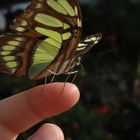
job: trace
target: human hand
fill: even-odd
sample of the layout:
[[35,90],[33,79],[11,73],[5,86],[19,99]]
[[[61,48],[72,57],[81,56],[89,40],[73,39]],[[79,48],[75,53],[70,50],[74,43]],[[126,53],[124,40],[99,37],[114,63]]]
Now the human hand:
[[[75,85],[69,83],[65,83],[65,88],[63,89],[64,83],[50,83],[52,84],[43,85],[36,87],[18,94],[8,98],[1,101],[0,102],[0,140],[15,140],[19,134],[23,132],[39,122],[45,119],[59,114],[69,109],[74,105],[76,104],[79,98],[79,91]],[[63,133],[59,127],[53,124],[44,124],[35,134],[28,138],[28,140],[64,140],[64,136]],[[41,92],[43,86],[44,88],[43,92]]]

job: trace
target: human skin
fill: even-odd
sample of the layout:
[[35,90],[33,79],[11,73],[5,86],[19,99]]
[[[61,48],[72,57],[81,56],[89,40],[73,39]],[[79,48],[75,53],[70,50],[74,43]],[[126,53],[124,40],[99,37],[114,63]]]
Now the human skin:
[[[0,140],[16,140],[17,136],[21,133],[25,131],[41,121],[45,119],[59,114],[68,110],[75,105],[78,101],[80,96],[78,88],[73,84],[69,83],[65,83],[65,87],[63,83],[50,83],[52,84],[41,85],[28,90],[0,101]],[[64,140],[64,136],[62,131],[59,127],[54,124],[44,124],[38,131],[27,139],[28,140]]]

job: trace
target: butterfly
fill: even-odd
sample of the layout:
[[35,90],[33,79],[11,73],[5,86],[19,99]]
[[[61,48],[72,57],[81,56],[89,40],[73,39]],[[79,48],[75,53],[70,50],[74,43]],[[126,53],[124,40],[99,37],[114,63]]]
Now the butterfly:
[[0,36],[0,71],[5,73],[14,74],[17,76],[28,75],[30,79],[35,80],[41,79],[50,75],[54,75],[67,74],[71,72],[75,66],[79,66],[82,56],[86,53],[95,45],[100,41],[101,37],[100,33],[86,37],[83,41],[80,42],[81,35],[82,29],[82,16],[80,6],[78,0],[32,0],[31,4],[27,7],[23,13],[17,17],[14,23],[10,27],[10,32]]

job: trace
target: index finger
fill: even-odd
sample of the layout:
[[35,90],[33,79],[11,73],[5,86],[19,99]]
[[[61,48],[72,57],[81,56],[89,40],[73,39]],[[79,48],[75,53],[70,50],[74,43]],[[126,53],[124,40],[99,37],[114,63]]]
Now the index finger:
[[0,102],[0,124],[1,124],[6,127],[13,132],[13,133],[18,134],[26,130],[44,119],[49,117],[54,116],[63,112],[75,105],[79,98],[79,92],[78,88],[74,85],[66,82],[65,87],[63,93],[62,92],[64,85],[64,83],[51,83],[53,84],[49,84],[45,85],[45,88],[44,92],[40,92],[42,89],[44,85],[39,86],[11,97],[8,98]]

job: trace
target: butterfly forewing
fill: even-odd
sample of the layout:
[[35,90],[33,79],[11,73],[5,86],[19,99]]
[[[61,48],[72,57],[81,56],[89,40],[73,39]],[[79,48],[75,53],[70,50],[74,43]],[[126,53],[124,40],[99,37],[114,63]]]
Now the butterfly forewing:
[[100,33],[95,33],[97,34],[87,36],[86,38],[81,41],[80,42],[78,45],[76,52],[76,57],[81,56],[82,56],[89,51],[91,50],[89,49],[91,49],[101,40],[102,36],[102,34]]
[[[75,53],[73,57],[71,57],[73,58],[69,60],[62,64],[64,64],[68,63],[68,64],[65,70],[63,71],[68,74],[77,72],[77,69],[75,72],[75,67],[81,65],[81,57],[83,56],[100,41],[102,37],[102,34],[100,33],[96,33],[96,34],[88,36],[79,43]],[[64,69],[60,69],[61,71]]]
[[[0,68],[0,71],[4,72],[13,73],[17,75],[23,75],[28,74],[31,79],[39,79],[45,76],[47,70],[54,71],[52,72],[57,73],[61,67],[62,63],[65,61],[69,61],[75,52],[80,39],[81,32],[82,20],[79,4],[77,0],[32,0],[31,4],[27,7],[24,13],[19,16],[11,27],[11,32],[0,37],[0,63],[2,64],[2,68]],[[21,36],[22,40],[15,40]]]

